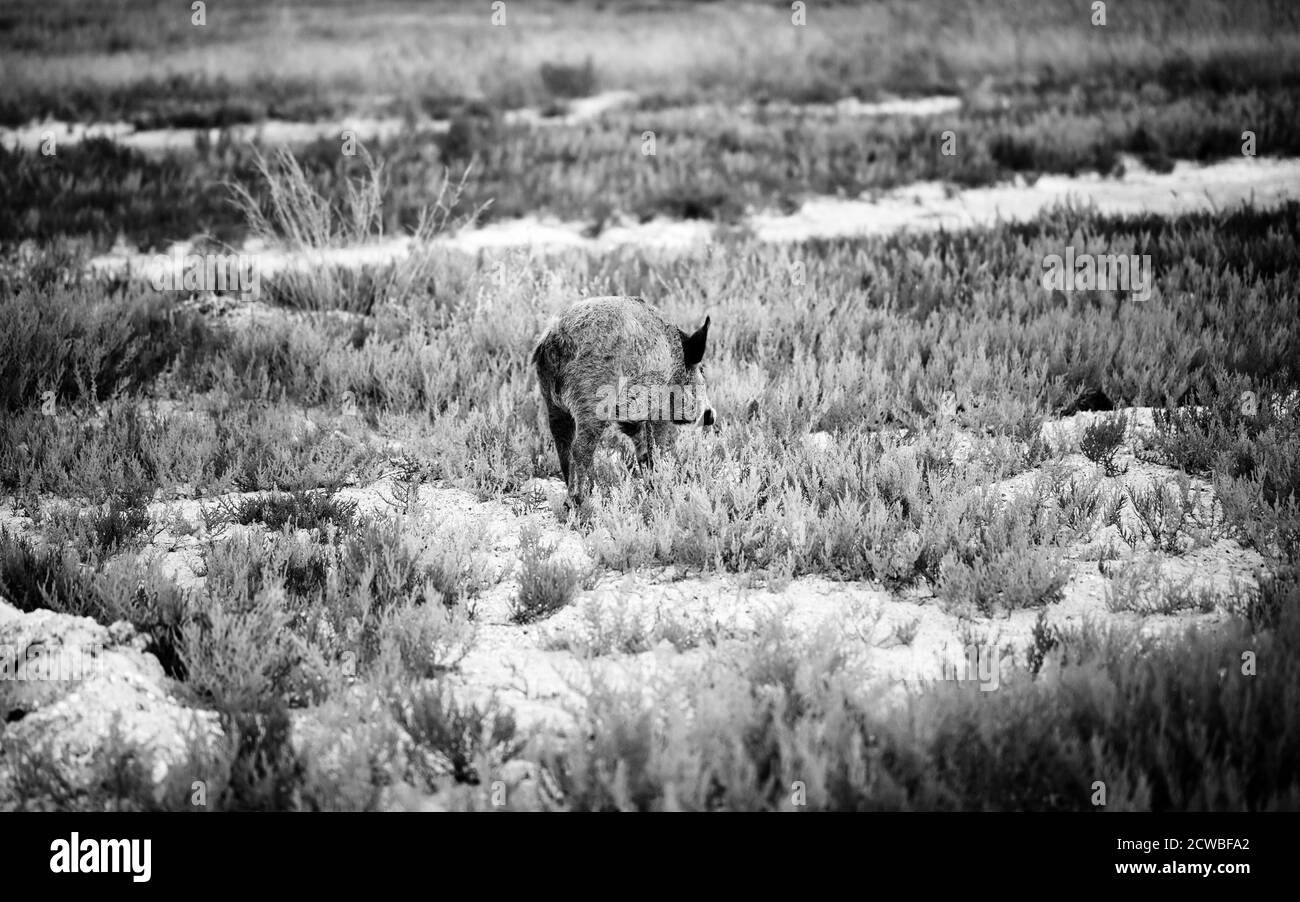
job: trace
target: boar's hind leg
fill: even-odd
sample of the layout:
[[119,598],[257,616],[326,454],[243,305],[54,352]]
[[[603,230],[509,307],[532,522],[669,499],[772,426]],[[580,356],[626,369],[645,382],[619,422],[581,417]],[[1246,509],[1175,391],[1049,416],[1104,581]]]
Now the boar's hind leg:
[[561,408],[548,400],[547,404],[549,425],[554,440],[562,474],[567,485],[570,478],[570,453],[574,437],[575,425],[572,416]]

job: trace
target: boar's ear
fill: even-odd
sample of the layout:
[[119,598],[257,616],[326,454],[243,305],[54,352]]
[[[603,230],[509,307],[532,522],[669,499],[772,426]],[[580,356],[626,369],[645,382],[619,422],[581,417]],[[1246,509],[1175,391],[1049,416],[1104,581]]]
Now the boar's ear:
[[684,363],[688,368],[698,365],[704,357],[710,318],[706,316],[705,323],[692,335],[687,335],[684,331],[679,330],[682,342]]

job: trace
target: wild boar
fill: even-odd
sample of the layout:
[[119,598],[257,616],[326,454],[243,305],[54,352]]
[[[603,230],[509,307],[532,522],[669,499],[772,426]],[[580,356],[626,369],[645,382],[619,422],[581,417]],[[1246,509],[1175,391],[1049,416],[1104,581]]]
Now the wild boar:
[[574,303],[543,333],[532,355],[550,427],[572,505],[580,505],[590,489],[593,455],[608,426],[616,426],[633,441],[639,466],[652,468],[656,450],[672,447],[675,427],[692,424],[712,426],[716,416],[706,397],[703,363],[710,318],[691,335],[671,324],[661,312],[639,297],[597,297]]

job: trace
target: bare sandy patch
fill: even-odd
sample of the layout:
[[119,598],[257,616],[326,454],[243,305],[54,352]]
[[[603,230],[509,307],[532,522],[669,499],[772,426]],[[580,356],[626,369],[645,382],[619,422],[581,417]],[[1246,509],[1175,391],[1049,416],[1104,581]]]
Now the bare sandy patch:
[[749,223],[760,241],[779,242],[836,237],[888,234],[899,231],[963,230],[1005,222],[1022,222],[1057,204],[1070,203],[1095,206],[1101,213],[1175,215],[1226,208],[1245,203],[1266,208],[1300,197],[1300,160],[1244,157],[1203,165],[1180,160],[1169,173],[1154,173],[1130,158],[1121,177],[1113,178],[1093,173],[1079,176],[1042,175],[1032,185],[1019,180],[1014,184],[956,190],[939,182],[926,182],[886,192],[879,197],[849,200],[825,198],[808,201],[798,212],[789,215],[757,214]]

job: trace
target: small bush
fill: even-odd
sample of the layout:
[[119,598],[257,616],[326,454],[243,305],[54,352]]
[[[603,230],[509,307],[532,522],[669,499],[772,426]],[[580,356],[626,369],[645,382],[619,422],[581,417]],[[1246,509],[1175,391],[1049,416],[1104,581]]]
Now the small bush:
[[937,593],[950,605],[972,605],[983,614],[1045,605],[1058,600],[1071,572],[1059,543],[1072,535],[1063,527],[1054,488],[1049,479],[1040,479],[1031,493],[1016,497],[1003,507],[996,504],[992,495],[982,495],[965,507],[953,525],[953,542],[937,565]]
[[484,706],[459,704],[449,687],[435,680],[395,693],[392,699],[392,709],[398,722],[419,749],[425,753],[423,775],[427,784],[433,785],[438,777],[447,772],[458,783],[478,784],[482,777],[519,755],[524,746],[513,715],[493,698]]
[[22,612],[47,609],[66,614],[89,617],[106,626],[124,619],[149,639],[146,650],[154,654],[171,677],[184,678],[184,664],[180,656],[181,633],[189,618],[189,597],[155,566],[142,566],[133,561],[110,562],[96,567],[83,565],[67,556],[61,549],[35,546],[28,540],[0,528],[0,594]]
[[292,745],[293,724],[286,706],[278,705],[267,711],[246,711],[228,714],[223,719],[223,726],[231,740],[223,777],[224,787],[217,806],[222,810],[245,811],[287,811],[297,808],[306,771],[306,763]]
[[340,499],[329,493],[298,491],[290,493],[274,493],[239,500],[228,512],[229,521],[241,524],[261,523],[274,530],[283,528],[314,530],[330,525],[343,529],[353,525],[357,507],[356,502]]
[[907,646],[911,646],[919,632],[920,624],[920,617],[915,617],[896,623],[892,626],[890,637],[893,642]]
[[549,616],[569,604],[589,576],[584,570],[568,562],[555,559],[555,547],[546,548],[542,545],[539,531],[534,524],[526,524],[520,532],[520,589],[511,604],[511,620],[521,624],[531,623]]
[[0,529],[0,593],[20,611],[28,612],[45,608],[66,613],[85,615],[91,582],[88,572],[68,561],[60,548],[47,546],[39,548],[30,541],[5,529]]
[[473,644],[475,633],[462,608],[435,604],[403,604],[386,609],[377,630],[382,654],[390,654],[393,662],[400,665],[402,677],[425,679],[438,677],[455,668],[464,658]]
[[475,551],[482,534],[472,529],[432,530],[424,542],[400,519],[363,521],[353,534],[324,543],[285,531],[267,536],[245,533],[211,543],[205,553],[208,595],[224,608],[255,609],[265,594],[282,597],[283,626],[304,642],[302,657],[313,672],[322,667],[352,677],[395,663],[401,673],[434,676],[456,665],[475,639],[462,603],[477,593],[486,581]]
[[1160,614],[1172,614],[1189,611],[1208,614],[1218,606],[1222,594],[1207,586],[1197,587],[1195,578],[1190,575],[1178,581],[1164,575],[1159,556],[1151,555],[1122,564],[1110,579],[1105,591],[1106,605],[1113,612],[1136,612],[1141,615]]
[[292,616],[286,608],[283,589],[274,585],[237,608],[209,596],[196,605],[194,616],[182,631],[181,656],[186,670],[187,686],[205,705],[227,713],[266,712],[289,703],[291,697],[303,698],[315,694],[320,689],[322,663],[290,628]]
[[[1130,504],[1155,549],[1169,553],[1178,553],[1183,550],[1180,540],[1195,519],[1195,501],[1190,481],[1185,475],[1179,474],[1170,482],[1156,482],[1143,486],[1127,486],[1126,491]],[[1123,529],[1122,534],[1132,547],[1136,544],[1136,538]]]
[[652,650],[666,640],[678,653],[705,645],[712,647],[730,635],[730,631],[705,614],[698,619],[662,609],[656,609],[651,617],[635,609],[623,598],[591,598],[582,605],[580,626],[555,634],[547,635],[543,643],[548,650],[567,650],[585,658],[617,654],[639,654]]
[[1122,415],[1100,417],[1085,428],[1080,444],[1081,450],[1088,459],[1103,467],[1106,475],[1111,477],[1120,475],[1115,463],[1116,456],[1124,440],[1127,431],[1126,418]]
[[592,61],[589,57],[582,65],[576,65],[557,63],[543,63],[540,68],[540,76],[544,87],[552,96],[560,98],[573,98],[590,96],[596,92],[596,75]]
[[1103,497],[1097,483],[1071,478],[1056,489],[1055,495],[1064,525],[1081,537],[1089,534],[1100,518],[1104,524],[1107,511],[1110,506]]
[[1060,645],[1062,633],[1059,627],[1053,627],[1048,624],[1046,610],[1041,610],[1036,619],[1031,635],[1031,642],[1026,653],[1027,666],[1031,674],[1038,675],[1049,654]]
[[86,510],[64,507],[58,508],[41,518],[41,526],[47,538],[54,544],[88,551],[91,559],[99,559],[121,550],[149,528],[151,521],[145,504],[139,500],[113,498],[105,505]]

